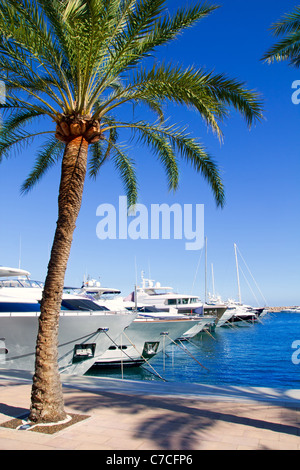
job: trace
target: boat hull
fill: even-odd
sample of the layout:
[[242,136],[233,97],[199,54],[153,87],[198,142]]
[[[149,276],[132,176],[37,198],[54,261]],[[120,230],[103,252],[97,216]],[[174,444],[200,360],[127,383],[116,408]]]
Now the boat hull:
[[217,317],[217,321],[221,318],[226,311],[228,306],[222,305],[206,304],[203,305],[204,315],[213,315]]
[[198,324],[194,326],[184,333],[180,339],[188,339],[193,338],[193,337],[207,329],[211,331],[215,329],[216,323],[216,317],[209,315],[205,315],[198,320]]
[[221,327],[222,326],[248,326],[253,323],[257,322],[258,318],[255,314],[251,314],[239,313],[228,312],[227,317],[225,313],[217,326]]
[[[62,312],[60,316],[58,347],[58,361],[59,371],[63,373],[83,375],[93,364],[97,358],[101,356],[111,344],[112,340],[118,338],[123,330],[136,318],[136,314],[132,314],[93,312],[71,311],[73,312]],[[35,349],[38,327],[38,312],[26,313],[13,313],[1,314],[0,319],[0,369],[9,369],[34,371]]]
[[238,314],[235,314],[229,319],[227,323],[228,323],[241,326],[247,326],[247,325],[255,323],[257,320],[257,318],[255,314],[246,314],[242,315]]
[[180,337],[187,331],[198,324],[200,320],[169,320],[147,319],[136,319],[131,324],[118,339],[114,345],[110,346],[106,352],[94,363],[94,368],[108,368],[125,366],[138,366],[150,360],[152,357],[161,352],[170,344]]

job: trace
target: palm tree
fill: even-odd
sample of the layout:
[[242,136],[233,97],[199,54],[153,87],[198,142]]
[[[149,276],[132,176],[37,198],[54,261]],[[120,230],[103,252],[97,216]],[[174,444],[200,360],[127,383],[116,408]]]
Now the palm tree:
[[296,6],[293,12],[283,15],[282,19],[272,25],[271,28],[273,35],[277,37],[281,36],[283,37],[264,54],[263,59],[269,62],[269,63],[277,61],[289,60],[291,65],[296,67],[300,67],[300,6]]
[[[61,161],[61,176],[58,201],[58,219],[42,299],[36,350],[36,362],[32,388],[30,419],[35,422],[57,422],[65,417],[63,398],[57,363],[58,324],[65,274],[77,217],[80,209],[86,172],[94,178],[106,160],[112,161],[121,176],[130,206],[137,201],[137,184],[134,164],[126,149],[119,141],[120,132],[130,131],[132,137],[150,147],[165,169],[169,188],[175,190],[178,185],[177,155],[186,160],[208,181],[218,206],[224,205],[224,188],[216,165],[203,146],[188,134],[187,130],[168,123],[164,117],[163,105],[172,102],[197,110],[206,124],[222,139],[220,124],[227,116],[230,105],[243,115],[249,127],[261,117],[261,104],[256,93],[246,89],[242,82],[192,67],[187,69],[167,63],[151,64],[151,55],[158,46],[169,43],[183,31],[218,8],[204,3],[180,9],[171,17],[167,12],[164,0],[1,0],[0,15],[1,43],[0,48],[0,78],[5,82],[7,91],[6,102],[2,107],[5,118],[0,137],[0,158],[36,137],[44,137],[42,149],[37,152],[35,165],[22,187],[23,192],[28,192],[53,164]],[[125,106],[129,103],[138,105],[154,118],[135,121],[131,108]],[[118,111],[121,107],[127,111],[128,117],[125,121],[118,119]],[[37,118],[43,119],[38,127],[35,123]]]

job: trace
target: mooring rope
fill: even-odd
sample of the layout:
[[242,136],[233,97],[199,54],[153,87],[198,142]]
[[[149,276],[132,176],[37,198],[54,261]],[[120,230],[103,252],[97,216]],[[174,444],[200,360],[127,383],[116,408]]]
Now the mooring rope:
[[[118,348],[119,348],[118,344],[110,337],[106,331],[105,332],[106,335],[114,345]],[[120,351],[123,352],[130,360],[134,361],[134,360],[128,353],[123,350]]]
[[153,368],[154,373],[162,380],[166,382],[166,378],[165,380],[154,368],[144,356],[140,352],[136,347],[131,341],[129,337],[127,336],[125,332],[123,332],[126,337],[131,344],[142,358],[147,364],[152,370]]
[[212,339],[216,341],[216,338],[206,329],[205,328],[203,332],[209,335]]
[[181,346],[172,339],[170,338],[171,340],[174,344],[185,352],[199,364],[200,366],[208,371],[210,370],[208,369],[197,360],[186,347],[182,344],[181,340],[178,340],[178,341],[181,345]]
[[[128,336],[126,334],[124,330],[123,333],[126,338],[127,338],[130,343],[138,353],[141,357],[154,372],[154,375],[158,376],[160,379],[166,382],[166,380],[162,377],[160,375],[152,366],[147,359],[143,357],[143,356],[140,352],[132,342]],[[105,332],[108,337],[113,343],[116,347],[118,347],[117,343]],[[134,361],[134,359],[127,354],[123,349],[122,351],[130,360]]]

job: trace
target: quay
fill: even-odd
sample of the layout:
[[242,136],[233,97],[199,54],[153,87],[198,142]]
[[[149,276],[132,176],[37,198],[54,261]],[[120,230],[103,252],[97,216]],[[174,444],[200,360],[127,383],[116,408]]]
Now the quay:
[[227,387],[208,385],[150,382],[139,382],[127,380],[84,376],[62,376],[66,413],[84,416],[84,419],[52,434],[8,428],[3,424],[29,412],[32,375],[26,372],[0,370],[0,450],[101,450],[105,451],[128,450],[134,451],[169,450],[195,451],[200,450],[300,450],[300,390],[291,390],[250,387]]

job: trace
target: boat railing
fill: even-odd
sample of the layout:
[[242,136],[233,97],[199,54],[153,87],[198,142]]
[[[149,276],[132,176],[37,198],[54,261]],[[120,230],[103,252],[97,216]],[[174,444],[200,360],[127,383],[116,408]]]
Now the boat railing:
[[40,289],[44,287],[44,285],[42,282],[28,279],[27,278],[21,279],[0,279],[0,288],[5,288],[3,287],[12,288],[38,288]]
[[[106,310],[60,310],[60,316],[94,316],[101,315],[101,316],[105,315],[109,316],[114,315],[129,314],[134,313],[126,310],[118,310],[114,311]],[[39,317],[40,313],[39,311],[27,312],[0,312],[0,318],[3,317]]]

